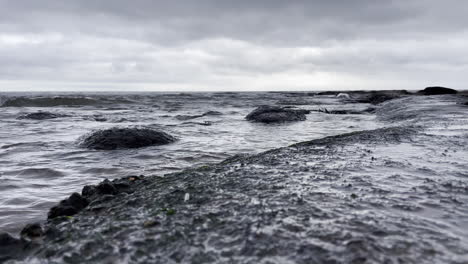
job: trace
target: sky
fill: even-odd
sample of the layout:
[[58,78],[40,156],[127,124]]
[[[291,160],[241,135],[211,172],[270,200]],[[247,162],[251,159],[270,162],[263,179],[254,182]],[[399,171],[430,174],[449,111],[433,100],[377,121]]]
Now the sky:
[[468,89],[468,1],[458,0],[339,0],[193,0],[189,1],[129,0],[0,0],[0,91],[226,91],[321,90],[400,89],[417,90],[428,86],[439,85],[460,89]]

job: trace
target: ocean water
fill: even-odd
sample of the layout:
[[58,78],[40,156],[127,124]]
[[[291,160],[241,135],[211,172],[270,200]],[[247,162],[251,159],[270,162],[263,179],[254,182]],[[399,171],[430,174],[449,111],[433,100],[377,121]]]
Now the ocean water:
[[[393,123],[380,121],[372,114],[333,115],[312,111],[306,121],[271,125],[248,122],[244,117],[259,105],[287,105],[310,110],[325,108],[329,110],[350,110],[359,111],[368,108],[369,104],[351,103],[331,95],[316,95],[304,93],[94,93],[0,93],[0,231],[16,233],[27,223],[45,220],[49,208],[73,192],[79,192],[84,185],[97,183],[105,179],[113,179],[131,175],[160,176],[190,167],[219,162],[238,154],[252,154],[309,140],[356,131],[367,130],[388,126]],[[128,127],[139,126],[162,130],[178,138],[176,142],[168,145],[126,150],[101,151],[79,148],[80,138],[96,130],[114,127]],[[45,111],[66,116],[45,120],[20,119],[23,114]],[[217,115],[196,116],[210,111],[218,111]]]

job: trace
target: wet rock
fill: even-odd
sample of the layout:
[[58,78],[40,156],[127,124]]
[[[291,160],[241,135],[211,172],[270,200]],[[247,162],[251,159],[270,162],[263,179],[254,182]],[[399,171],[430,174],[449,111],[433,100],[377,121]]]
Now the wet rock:
[[82,192],[82,196],[85,197],[90,197],[96,193],[96,187],[91,185],[87,185],[83,187]]
[[38,120],[53,119],[67,116],[65,115],[52,113],[50,112],[45,112],[39,111],[41,112],[30,113],[19,116],[17,119],[27,119]]
[[306,120],[306,114],[310,113],[310,111],[285,107],[271,106],[260,106],[246,116],[246,119],[249,121],[267,123],[274,123],[292,121],[302,121]]
[[57,205],[51,208],[48,214],[48,219],[51,219],[62,216],[71,216],[76,214],[83,209],[89,204],[88,200],[87,200],[77,193],[73,193],[68,199],[63,200]]
[[398,92],[370,92],[372,93],[365,94],[356,100],[359,103],[367,103],[375,105],[391,100],[396,99],[402,97],[402,94]]
[[96,131],[82,140],[80,146],[91,149],[104,150],[137,148],[154,145],[162,145],[174,142],[176,139],[167,133],[151,129],[143,128],[111,128],[109,129]]
[[78,193],[74,193],[68,198],[68,202],[70,205],[78,210],[82,210],[84,208],[88,205],[88,201],[84,198]]
[[34,224],[29,224],[24,227],[20,233],[21,238],[28,240],[35,240],[43,236],[44,234],[44,232],[40,224],[38,223],[32,223]]
[[318,95],[332,95],[336,96],[339,92],[327,91],[323,91],[325,92],[320,92],[316,94]]
[[117,189],[110,181],[106,179],[107,180],[105,180],[99,184],[96,188],[98,194],[115,194],[118,192]]
[[13,259],[17,259],[23,257],[24,251],[25,246],[26,248],[27,243],[23,240],[18,239],[14,237],[7,233],[0,233],[0,263],[2,263],[8,260]]
[[436,86],[432,87],[428,87],[423,90],[419,91],[418,90],[418,94],[425,95],[433,95],[452,94],[457,94],[457,91],[453,89],[444,87]]

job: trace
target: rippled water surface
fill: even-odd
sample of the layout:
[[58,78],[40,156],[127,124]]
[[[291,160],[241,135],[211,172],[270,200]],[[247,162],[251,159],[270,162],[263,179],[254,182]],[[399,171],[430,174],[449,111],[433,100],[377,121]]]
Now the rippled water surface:
[[[333,109],[362,110],[370,106],[365,104],[348,104],[332,96],[314,96],[306,94],[282,93],[206,93],[172,94],[153,93],[123,94],[10,94],[2,93],[0,97],[0,189],[0,231],[16,232],[26,223],[45,219],[47,210],[59,200],[89,184],[94,184],[106,178],[111,179],[129,175],[162,175],[188,167],[221,161],[236,154],[255,153],[270,149],[289,145],[297,142],[355,131],[374,129],[385,125],[370,114],[354,115],[332,115],[316,112],[307,115],[307,121],[276,125],[268,125],[248,122],[243,118],[258,105],[289,105],[304,109],[315,110],[322,108]],[[99,151],[85,149],[78,147],[79,138],[96,129],[115,127],[142,126],[159,129],[177,137],[179,141],[169,145],[127,150]],[[44,111],[65,115],[59,118],[44,120],[17,119],[23,114]],[[200,115],[209,111],[218,111],[223,115],[211,115],[190,119],[184,116]]]

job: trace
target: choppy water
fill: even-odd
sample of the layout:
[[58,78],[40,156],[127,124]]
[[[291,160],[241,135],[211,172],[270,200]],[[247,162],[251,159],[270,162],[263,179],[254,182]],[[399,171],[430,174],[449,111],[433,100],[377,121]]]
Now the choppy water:
[[[276,125],[268,125],[246,122],[244,117],[257,106],[265,104],[295,105],[300,108],[314,110],[324,107],[331,109],[363,110],[369,106],[365,104],[348,104],[332,96],[317,96],[289,93],[201,93],[179,94],[147,93],[129,94],[34,94],[2,93],[0,97],[0,179],[0,231],[16,232],[26,223],[45,220],[48,209],[61,199],[89,184],[94,184],[106,178],[112,179],[130,175],[161,175],[188,167],[209,163],[218,162],[236,154],[247,153],[251,154],[308,140],[355,131],[373,129],[390,124],[378,121],[374,115],[331,115],[313,112],[307,116],[307,121]],[[80,137],[97,129],[109,128],[116,126],[143,126],[160,129],[179,138],[178,142],[168,145],[129,150],[97,151],[79,148],[77,144]],[[22,114],[44,111],[66,115],[60,118],[45,120],[18,119]],[[199,115],[209,111],[219,111],[223,115],[209,115],[184,121],[177,115]]]

